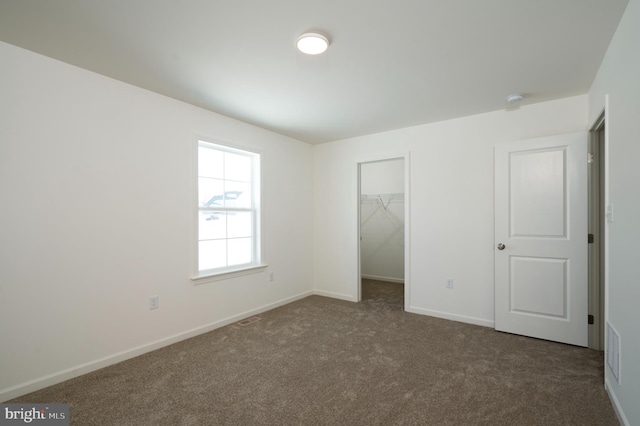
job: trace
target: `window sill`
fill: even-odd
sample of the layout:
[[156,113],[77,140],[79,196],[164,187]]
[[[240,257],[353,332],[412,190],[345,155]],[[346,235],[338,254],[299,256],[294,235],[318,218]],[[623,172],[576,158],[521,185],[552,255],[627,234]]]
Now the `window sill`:
[[269,266],[265,264],[262,265],[252,266],[240,269],[228,271],[217,273],[205,273],[191,277],[191,281],[192,281],[194,285],[207,284],[205,283],[219,281],[262,272]]

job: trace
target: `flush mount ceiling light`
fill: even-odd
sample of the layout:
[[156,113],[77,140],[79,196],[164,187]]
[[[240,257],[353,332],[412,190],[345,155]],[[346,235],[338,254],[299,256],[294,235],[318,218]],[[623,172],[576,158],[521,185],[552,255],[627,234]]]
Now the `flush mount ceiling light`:
[[519,93],[515,93],[508,96],[507,95],[506,101],[511,104],[513,104],[521,101],[524,99],[524,95]]
[[297,39],[296,44],[297,48],[302,52],[306,54],[313,55],[321,54],[326,51],[329,45],[328,37],[320,33],[314,32],[309,32],[300,35]]

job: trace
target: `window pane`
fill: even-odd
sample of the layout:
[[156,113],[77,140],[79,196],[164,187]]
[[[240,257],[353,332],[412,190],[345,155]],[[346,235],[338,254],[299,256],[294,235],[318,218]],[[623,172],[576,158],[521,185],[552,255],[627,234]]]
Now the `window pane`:
[[252,238],[241,238],[239,239],[232,239],[228,240],[228,266],[252,263]]
[[231,180],[247,182],[251,182],[251,157],[229,153],[225,153],[225,174],[224,178],[227,180]]
[[224,156],[223,152],[210,148],[199,146],[198,149],[198,176],[217,178],[223,179],[224,168],[223,170],[224,163]]
[[225,207],[251,208],[251,185],[248,183],[243,183],[231,181],[227,181],[225,187]]
[[198,178],[198,191],[199,207],[222,207],[224,202],[224,182],[223,180],[207,178]]
[[227,215],[227,238],[246,237],[252,237],[252,212],[229,212]]
[[214,240],[210,241],[199,241],[199,270],[204,270],[218,268],[227,266],[226,263],[226,240]]
[[226,238],[226,222],[227,224],[226,212],[214,211],[199,211],[198,238],[200,240],[222,239]]
[[230,148],[199,140],[197,148],[198,188],[197,192],[199,209],[197,234],[198,240],[198,267],[199,271],[216,270],[221,273],[234,267],[250,265],[261,260],[257,244],[259,240],[255,227],[259,212],[255,209],[259,202],[256,198],[259,194],[253,186],[259,176],[252,176],[259,166],[259,155],[229,147]]

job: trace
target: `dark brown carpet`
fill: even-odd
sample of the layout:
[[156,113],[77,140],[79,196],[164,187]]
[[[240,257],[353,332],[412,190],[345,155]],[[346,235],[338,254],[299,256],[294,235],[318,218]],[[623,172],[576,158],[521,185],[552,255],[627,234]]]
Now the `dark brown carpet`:
[[603,355],[597,351],[496,332],[488,328],[406,313],[402,309],[402,284],[368,283],[363,284],[363,302],[358,304],[316,296],[312,296],[260,315],[260,320],[244,325],[234,324],[22,397],[11,402],[68,402],[71,407],[71,423],[75,425],[607,425],[619,424],[603,387]]
[[363,279],[361,288],[362,292],[362,303],[368,307],[380,311],[386,311],[391,310],[400,311],[404,311],[404,285],[402,284],[367,279]]

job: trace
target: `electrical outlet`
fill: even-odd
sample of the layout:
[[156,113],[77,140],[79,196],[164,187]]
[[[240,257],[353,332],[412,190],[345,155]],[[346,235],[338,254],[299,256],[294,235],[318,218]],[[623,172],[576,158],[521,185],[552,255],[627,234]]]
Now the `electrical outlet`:
[[451,278],[447,278],[446,281],[446,288],[451,289],[453,288],[453,279]]
[[274,272],[270,272],[269,275],[269,282],[273,282],[274,280]]
[[149,310],[156,309],[159,307],[159,300],[158,296],[151,296],[149,299]]

